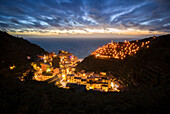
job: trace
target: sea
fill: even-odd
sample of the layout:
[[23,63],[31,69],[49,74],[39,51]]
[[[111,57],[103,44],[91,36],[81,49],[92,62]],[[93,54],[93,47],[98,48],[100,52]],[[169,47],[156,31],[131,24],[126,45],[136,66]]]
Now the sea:
[[120,39],[104,38],[72,38],[26,38],[26,40],[30,41],[30,42],[38,45],[44,49],[49,52],[56,52],[54,53],[58,54],[58,51],[62,50],[67,51],[78,57],[79,59],[83,59],[89,55],[99,47],[100,47],[106,44],[112,42],[110,41],[117,42],[121,42],[125,40],[129,41],[133,40],[137,40],[135,39],[126,39],[128,38]]

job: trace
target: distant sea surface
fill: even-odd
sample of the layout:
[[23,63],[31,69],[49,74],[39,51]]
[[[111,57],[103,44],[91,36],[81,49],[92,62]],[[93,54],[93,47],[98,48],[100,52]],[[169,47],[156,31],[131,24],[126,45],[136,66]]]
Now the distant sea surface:
[[44,49],[49,52],[56,52],[54,53],[58,54],[58,51],[61,50],[67,51],[78,57],[79,59],[83,59],[89,55],[91,54],[91,52],[96,50],[97,48],[102,46],[112,41],[113,39],[113,42],[120,42],[125,40],[129,41],[130,40],[135,40],[133,39],[117,39],[101,38],[92,38],[94,39],[86,38],[25,38],[29,41],[33,43],[38,45]]

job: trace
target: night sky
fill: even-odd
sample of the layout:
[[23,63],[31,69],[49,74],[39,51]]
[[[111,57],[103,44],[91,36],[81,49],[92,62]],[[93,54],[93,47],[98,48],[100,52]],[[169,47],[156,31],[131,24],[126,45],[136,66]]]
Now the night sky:
[[0,29],[6,31],[11,34],[16,35],[27,37],[81,37],[96,37],[94,38],[103,37],[108,37],[112,38],[117,37],[142,37],[147,35],[150,36],[170,33],[170,0],[0,0]]

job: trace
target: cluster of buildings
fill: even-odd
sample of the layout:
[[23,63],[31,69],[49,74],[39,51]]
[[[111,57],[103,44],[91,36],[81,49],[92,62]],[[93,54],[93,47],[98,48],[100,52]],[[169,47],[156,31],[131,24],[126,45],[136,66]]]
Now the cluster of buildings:
[[118,92],[121,90],[117,89],[121,87],[121,86],[116,79],[116,78],[111,75],[108,75],[104,72],[97,73],[91,72],[84,73],[86,72],[84,71],[82,71],[76,74],[68,74],[66,80],[67,84],[66,86],[68,89],[70,84],[75,84],[75,83],[79,85],[85,85],[85,88],[88,90],[100,91],[105,92],[114,91],[118,91]]
[[[149,48],[150,41],[149,40],[144,42],[138,42],[138,40],[135,41],[137,42],[130,42],[125,40],[124,42],[118,43],[114,43],[112,42],[105,45],[101,47],[100,47],[95,51],[90,54],[93,55],[97,58],[108,58],[123,59],[127,57],[129,55],[131,56],[136,54],[138,50],[139,52],[140,48]],[[154,39],[156,38],[154,37],[153,37]]]
[[[121,83],[120,85],[120,80],[118,80],[113,76],[112,75],[105,72],[93,73],[95,72],[86,72],[83,70],[80,72],[75,72],[75,66],[79,63],[79,59],[75,56],[68,52],[64,51],[60,51],[58,55],[52,53],[48,55],[40,56],[39,57],[41,61],[42,62],[36,63],[32,63],[33,68],[36,70],[33,79],[39,81],[46,81],[49,83],[54,83],[59,87],[70,89],[74,89],[79,91],[90,90],[106,92],[113,91],[121,91],[118,89],[122,87]],[[58,68],[54,68],[53,65],[53,61],[52,63],[54,57],[58,57],[60,59]]]
[[31,64],[36,72],[35,71],[33,79],[39,81],[45,81],[53,77],[59,73],[60,71],[60,69],[58,68],[53,67],[52,61],[54,60],[52,59],[58,56],[54,53],[49,53],[48,55],[38,56],[39,57],[39,61],[38,62],[34,62]]

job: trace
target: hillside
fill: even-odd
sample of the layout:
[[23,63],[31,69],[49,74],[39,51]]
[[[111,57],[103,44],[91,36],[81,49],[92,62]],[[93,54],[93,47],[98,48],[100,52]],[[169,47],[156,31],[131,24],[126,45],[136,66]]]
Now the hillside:
[[[96,58],[94,55],[90,55],[83,60],[77,67],[77,71],[83,70],[90,71],[100,71],[111,72],[112,75],[123,81],[124,85],[130,87],[152,87],[167,84],[170,82],[170,77],[169,79],[170,73],[170,35],[163,35],[165,36],[160,36],[153,40],[153,37],[149,38],[146,38],[142,40],[139,40],[137,44],[147,41],[151,42],[149,46],[151,47],[147,48],[143,48],[138,51],[135,55],[130,56],[130,55],[123,59],[117,59],[113,58],[107,59]],[[137,42],[135,41],[131,41],[130,43]]]
[[[35,44],[33,44],[26,40],[22,38],[15,37],[5,32],[0,31],[0,46],[1,44],[0,53],[0,68],[9,68],[9,66],[14,65],[22,65],[34,60],[37,56],[39,54],[47,53],[46,51],[37,45]],[[30,58],[30,60],[26,58],[29,56]]]
[[[22,82],[16,79],[23,70],[22,67],[27,63],[27,59],[25,59],[28,53],[32,57],[36,57],[36,54],[47,53],[43,49],[25,40],[20,38],[12,37],[12,36],[2,32],[1,35],[1,44],[4,48],[0,51],[5,55],[1,56],[6,60],[11,62],[6,62],[8,69],[2,72],[2,69],[0,69],[0,114],[6,114],[10,113],[14,114],[23,113],[62,113],[60,114],[77,113],[87,114],[90,113],[101,113],[101,114],[105,113],[126,114],[139,113],[143,114],[146,113],[150,114],[161,113],[167,113],[169,110],[169,106],[170,96],[169,98],[170,91],[169,86],[166,86],[151,88],[135,90],[131,90],[126,92],[112,93],[107,93],[87,91],[82,93],[77,92],[70,90],[63,89],[45,82],[29,81]],[[9,67],[7,63],[11,63],[18,65],[15,69],[9,71]],[[102,64],[109,64],[110,60],[102,60]],[[92,57],[88,57],[85,59],[90,59],[94,61],[101,61]],[[96,65],[88,68],[94,68],[92,67],[98,68]],[[7,57],[7,51],[11,58]],[[6,46],[7,44],[11,44],[11,46]],[[7,43],[3,41],[9,41]],[[17,51],[18,47],[20,51]],[[14,55],[18,53],[20,55]],[[16,59],[11,59],[13,57]],[[99,66],[99,70],[101,70]],[[8,50],[11,49],[12,51]]]

